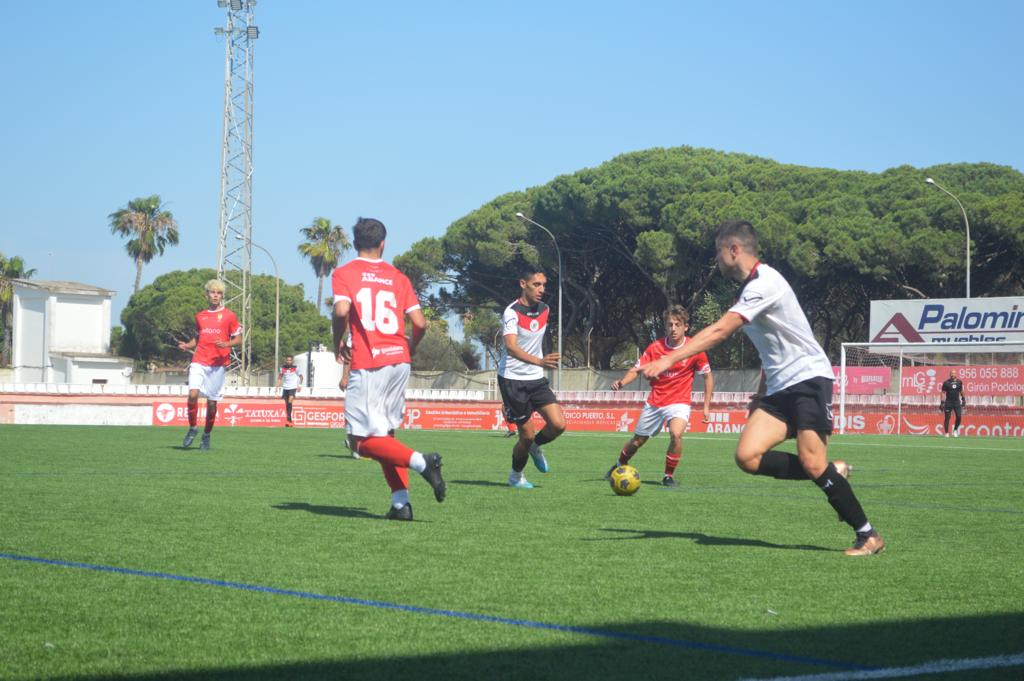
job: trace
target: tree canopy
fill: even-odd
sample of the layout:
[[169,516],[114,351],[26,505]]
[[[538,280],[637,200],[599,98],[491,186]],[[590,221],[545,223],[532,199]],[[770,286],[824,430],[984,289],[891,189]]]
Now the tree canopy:
[[[132,296],[121,315],[124,332],[119,344],[119,353],[136,359],[172,363],[185,363],[189,356],[176,349],[177,342],[193,338],[195,331],[194,315],[208,305],[204,290],[205,282],[217,276],[214,269],[193,269],[186,271],[174,271],[161,276]],[[311,341],[330,345],[329,321],[318,313],[315,305],[305,300],[303,286],[282,283],[280,289],[280,357],[307,351]],[[257,366],[270,367],[274,360],[275,302],[275,278],[268,275],[254,275],[249,283],[252,296],[252,363]]]
[[[916,297],[963,297],[965,285],[964,223],[957,203],[924,181],[929,176],[957,194],[970,216],[972,243],[972,293],[992,296],[1024,294],[1024,175],[1011,168],[982,163],[942,165],[924,169],[903,166],[876,173],[793,166],[753,156],[686,147],[627,153],[599,166],[556,178],[546,185],[500,196],[450,225],[443,237],[422,239],[394,261],[409,274],[418,291],[442,312],[461,314],[482,309],[499,310],[518,295],[517,273],[525,263],[540,265],[549,275],[548,300],[555,304],[559,282],[564,288],[564,343],[566,365],[584,365],[588,333],[594,366],[607,368],[618,351],[645,344],[662,332],[662,312],[672,302],[690,309],[694,331],[708,321],[708,314],[729,308],[737,286],[721,277],[714,266],[713,231],[723,219],[749,219],[761,236],[762,257],[788,277],[827,352],[836,354],[839,342],[866,339],[870,300]],[[559,242],[565,272],[559,272],[550,236],[514,216],[520,211],[548,228]],[[756,355],[734,346],[720,357],[733,365],[756,363]]]
[[108,216],[111,233],[127,238],[126,251],[135,262],[136,270],[133,292],[139,292],[143,265],[150,262],[157,255],[162,255],[167,247],[179,243],[178,224],[170,211],[166,210],[159,194],[130,200],[125,208],[119,209]]

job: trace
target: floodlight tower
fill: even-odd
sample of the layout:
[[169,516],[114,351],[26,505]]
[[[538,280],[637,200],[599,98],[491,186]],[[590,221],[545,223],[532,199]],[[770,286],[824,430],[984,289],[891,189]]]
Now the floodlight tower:
[[223,124],[218,252],[218,277],[227,284],[223,303],[237,313],[243,330],[243,342],[233,350],[229,371],[237,371],[244,386],[250,381],[252,307],[251,302],[252,214],[253,48],[260,31],[254,24],[253,7],[257,0],[217,0],[218,7],[227,9],[227,26],[214,28],[215,34],[226,36]]

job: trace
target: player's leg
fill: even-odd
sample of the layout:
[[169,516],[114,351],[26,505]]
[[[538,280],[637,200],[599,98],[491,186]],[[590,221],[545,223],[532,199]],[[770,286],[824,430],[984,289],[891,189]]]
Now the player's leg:
[[943,406],[944,422],[943,426],[945,437],[949,437],[950,435],[949,423],[952,410],[950,405],[946,402]]
[[201,450],[209,450],[211,442],[211,433],[216,421],[218,403],[221,398],[226,374],[226,369],[222,366],[216,367],[204,367],[204,375],[202,391],[207,399],[206,421],[200,447]]
[[527,391],[524,386],[525,382],[498,376],[498,385],[503,405],[503,414],[506,421],[517,426],[518,437],[512,448],[511,470],[508,477],[508,484],[519,489],[530,489],[534,486],[525,478],[523,472],[529,459],[529,452],[536,436],[535,428],[531,420],[532,412]]
[[675,471],[681,458],[682,450],[682,442],[683,436],[688,424],[688,420],[680,417],[675,417],[668,420],[668,428],[670,439],[666,453],[664,473],[662,481],[663,486],[675,487],[679,484],[675,479]]
[[182,446],[187,448],[191,445],[198,433],[197,423],[198,417],[198,406],[199,398],[204,376],[201,365],[193,363],[189,365],[188,378],[188,384],[189,390],[187,402],[187,411],[189,423],[189,428],[183,441]]
[[643,445],[648,441],[649,437],[635,433],[625,444],[620,451],[617,461],[604,475],[604,479],[609,480],[613,471],[619,466],[628,465],[632,458]]
[[799,457],[771,449],[786,439],[789,427],[782,417],[768,412],[762,405],[751,414],[740,436],[735,453],[735,460],[738,467],[749,474],[769,476],[781,479],[806,479],[806,474],[800,464]]
[[286,406],[286,426],[292,426],[293,424],[292,412],[293,413],[294,390],[284,390],[284,398]]
[[[545,425],[541,431],[537,433],[529,450],[529,454],[537,469],[544,474],[550,469],[541,446],[552,441],[564,432],[566,425],[563,411],[561,405],[554,401],[539,405],[531,399],[537,411],[545,421]],[[553,400],[553,393],[550,394]]]
[[961,426],[962,418],[962,406],[959,404],[954,404],[953,408],[955,415],[955,421],[953,433],[953,437],[959,437],[959,431]]
[[[350,434],[360,438],[355,449],[359,454],[400,469],[411,468],[421,474],[431,487],[438,502],[444,501],[446,486],[441,473],[441,456],[435,453],[424,454],[410,448],[388,434],[401,425],[404,408],[404,395],[410,371],[409,364],[396,364],[368,370],[353,371],[350,376],[346,407],[346,419]],[[407,474],[404,478],[404,490],[408,489]],[[350,416],[349,400],[352,404]]]

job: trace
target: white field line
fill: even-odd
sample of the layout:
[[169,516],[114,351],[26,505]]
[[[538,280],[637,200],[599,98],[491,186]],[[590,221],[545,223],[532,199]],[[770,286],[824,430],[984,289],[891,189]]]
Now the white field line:
[[896,667],[873,670],[834,672],[795,676],[751,678],[744,679],[740,681],[862,681],[866,680],[902,678],[928,674],[954,673],[969,670],[974,670],[1024,666],[1024,653],[1019,654],[978,658],[950,659],[939,660],[909,667]]

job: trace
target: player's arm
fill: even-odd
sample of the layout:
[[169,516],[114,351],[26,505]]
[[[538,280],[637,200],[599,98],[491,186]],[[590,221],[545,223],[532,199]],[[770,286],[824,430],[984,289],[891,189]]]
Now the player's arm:
[[961,382],[960,403],[961,407],[966,406],[966,384]]
[[241,344],[244,339],[243,334],[239,328],[227,341],[221,340],[216,341],[214,345],[219,348],[228,348],[235,347]]
[[351,308],[351,301],[340,298],[336,294],[332,320],[333,348],[336,360],[340,364],[348,364],[351,360],[351,349],[345,344],[344,340],[349,330],[349,315]]
[[339,383],[339,388],[343,390],[347,390],[347,386],[349,382],[350,376],[350,363],[346,362],[343,366],[342,375],[341,379]]
[[714,383],[713,373],[709,370],[704,376],[704,393],[703,420],[706,424],[709,421]]
[[634,381],[637,377],[639,373],[639,369],[635,367],[631,367],[623,376],[622,378],[613,382],[611,386],[612,390],[619,390]]
[[279,373],[275,386],[276,387],[280,388],[282,386],[283,376],[283,371],[279,369]]
[[677,362],[714,348],[742,327],[745,319],[735,312],[727,311],[719,320],[703,329],[689,340],[685,345],[642,367],[642,373],[648,379],[656,377]]
[[410,355],[414,354],[417,347],[425,335],[428,326],[428,322],[420,307],[406,312],[412,327],[409,349]]
[[197,344],[198,338],[194,336],[190,341],[186,342],[179,342],[177,346],[180,350],[185,351],[190,351],[194,350]]
[[940,389],[940,409],[943,408],[947,400],[947,394],[946,383],[944,382]]

